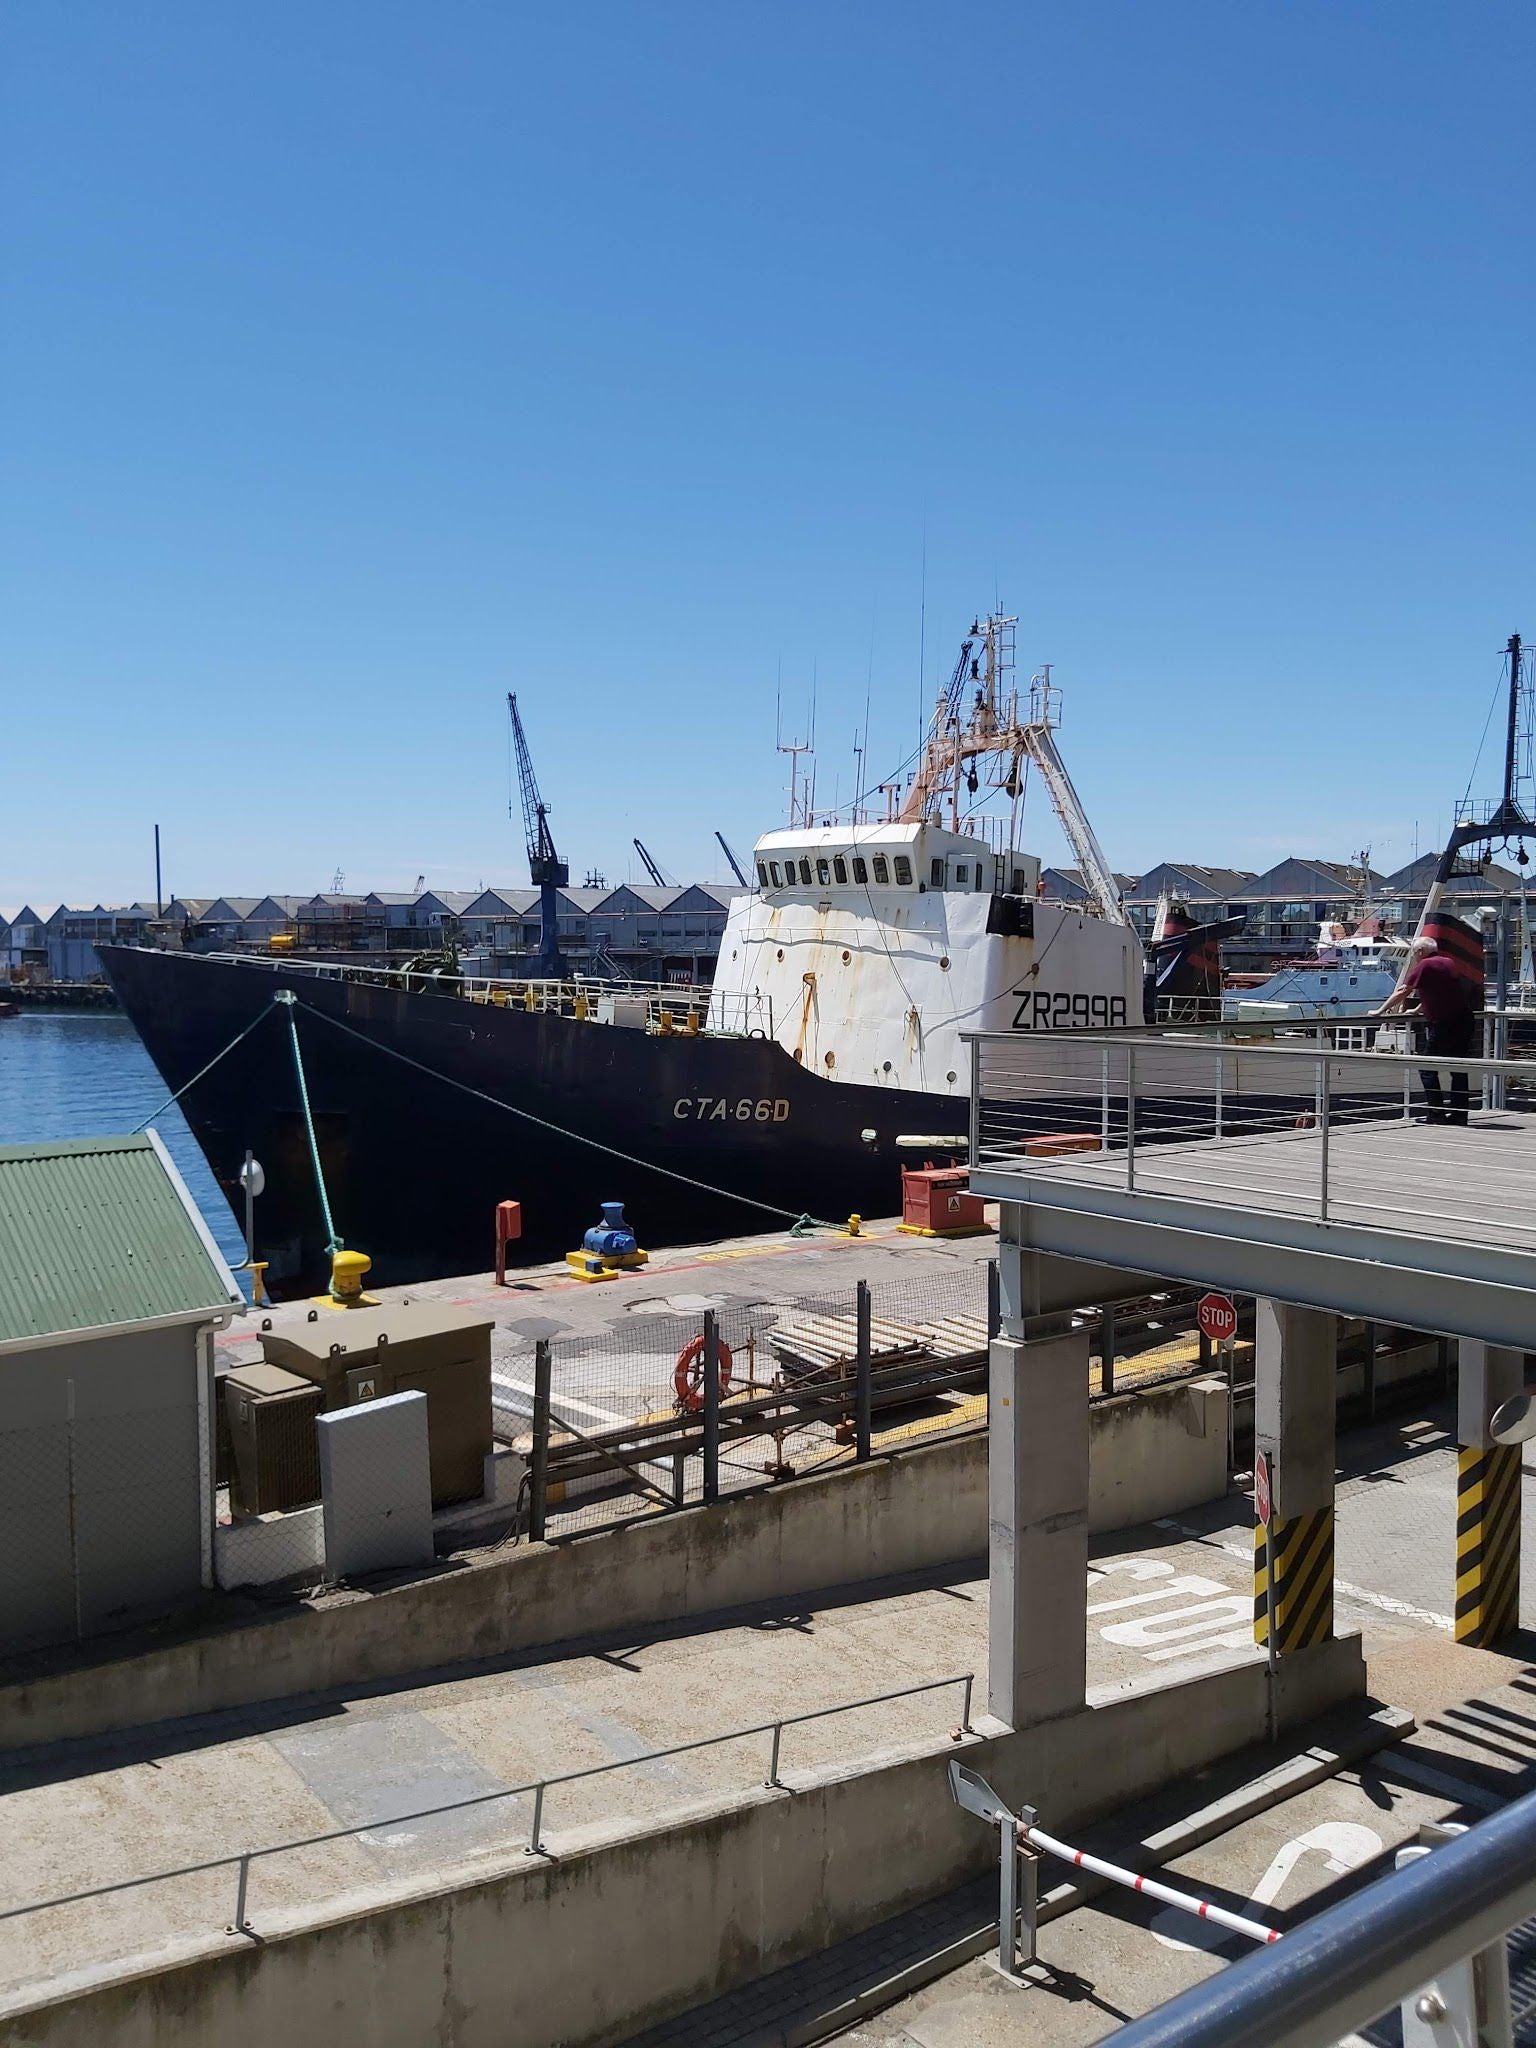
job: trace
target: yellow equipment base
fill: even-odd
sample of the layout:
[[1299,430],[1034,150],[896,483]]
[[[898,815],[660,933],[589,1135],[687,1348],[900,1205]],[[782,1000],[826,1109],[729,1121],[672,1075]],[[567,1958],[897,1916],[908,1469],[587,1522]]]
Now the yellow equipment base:
[[608,1257],[588,1252],[583,1249],[565,1254],[565,1261],[573,1277],[584,1282],[593,1282],[616,1279],[624,1272],[644,1266],[648,1261],[648,1253],[640,1248],[633,1253]]
[[991,1233],[993,1228],[990,1224],[983,1223],[946,1229],[901,1224],[897,1226],[898,1233],[930,1238],[955,1239]]

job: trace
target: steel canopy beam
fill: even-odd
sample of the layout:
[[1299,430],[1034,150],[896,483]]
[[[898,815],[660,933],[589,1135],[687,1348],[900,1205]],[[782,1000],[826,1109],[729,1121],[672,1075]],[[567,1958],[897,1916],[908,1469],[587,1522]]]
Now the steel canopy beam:
[[1526,1350],[1536,1349],[1536,1260],[1482,1246],[1460,1245],[1356,1225],[1342,1225],[1154,1194],[1085,1186],[1026,1172],[972,1168],[970,1188],[984,1199],[1020,1206],[1017,1242],[1039,1252],[1327,1310],[1335,1313]]

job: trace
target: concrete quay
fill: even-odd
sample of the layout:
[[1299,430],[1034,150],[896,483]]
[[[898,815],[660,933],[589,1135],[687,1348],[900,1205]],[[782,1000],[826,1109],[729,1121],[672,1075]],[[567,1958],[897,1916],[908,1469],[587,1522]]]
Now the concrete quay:
[[[428,1676],[418,1683],[359,1688],[31,1753],[0,1774],[8,1854],[0,1868],[0,1908],[267,1844],[374,1822],[351,1840],[273,1858],[254,1867],[248,1904],[257,1935],[359,1910],[381,1895],[461,1885],[492,1871],[527,1866],[528,1795],[396,1827],[390,1817],[597,1763],[635,1758],[634,1764],[547,1796],[546,1847],[559,1859],[625,1846],[632,1857],[654,1833],[756,1796],[765,1770],[765,1736],[648,1764],[646,1754],[676,1743],[986,1666],[987,1583],[981,1565],[856,1586]],[[1339,1494],[1339,1628],[1361,1632],[1376,1693],[1428,1720],[1522,1675],[1523,1657],[1455,1645],[1431,1553],[1400,1538],[1452,1512],[1455,1457],[1448,1410],[1424,1423],[1398,1422],[1349,1439]],[[1251,1638],[1251,1524],[1239,1494],[1186,1516],[1095,1540],[1085,1592],[1091,1696],[1096,1707],[1148,1701],[1149,1689],[1232,1665],[1263,1675]],[[34,2006],[44,1984],[164,1966],[206,1947],[232,1915],[235,1873],[229,1870],[0,1923],[0,2017]],[[946,1749],[960,1715],[958,1688],[811,1723],[784,1736],[782,1782],[793,1789]],[[1167,1756],[1165,1731],[1147,1759]]]
[[[1371,1694],[1410,1711],[1415,1722],[1380,1750],[1301,1788],[1252,1800],[1210,1839],[1194,1839],[1188,1816],[1239,1788],[1260,1789],[1275,1760],[1268,1748],[1225,1762],[1071,1837],[1088,1849],[1163,1875],[1234,1910],[1287,1926],[1390,1869],[1392,1854],[1425,1820],[1473,1823],[1536,1785],[1536,1538],[1525,1533],[1520,1629],[1492,1650],[1454,1641],[1446,1549],[1456,1510],[1455,1407],[1443,1401],[1423,1415],[1350,1432],[1340,1448],[1336,1601],[1340,1627],[1361,1629]],[[1246,1945],[1123,1894],[1075,1894],[1048,1860],[1040,1882],[1064,1895],[1043,1919],[1040,1970],[1027,1990],[1010,1987],[991,1965],[997,1942],[995,1871],[882,1921],[810,1958],[638,2035],[630,2048],[769,2048],[834,2039],[870,2048],[1074,2048],[1112,2036],[1117,2026],[1242,1953]],[[1193,1574],[1243,1583],[1253,1534],[1238,1497],[1178,1519],[1187,1548],[1166,1554]],[[1146,1608],[1151,1636],[1179,1629],[1173,1598]],[[1090,1635],[1090,1654],[1114,1618],[1106,1609]]]
[[[1015,1259],[1004,1297],[1022,1332],[992,1345],[992,1407],[1030,1386],[1041,1430],[971,1431],[798,1481],[374,1590],[338,1593],[251,1627],[168,1646],[159,1664],[128,1658],[0,1696],[0,1731],[24,1744],[0,1774],[0,1815],[12,1853],[0,1866],[0,2040],[57,2048],[103,2039],[143,2048],[242,2037],[304,2048],[344,2033],[382,2048],[617,2042],[726,1992],[737,2017],[698,2012],[680,2039],[750,2038],[740,2011],[775,1971],[794,1972],[980,1878],[994,1844],[948,1801],[946,1762],[963,1753],[1013,1801],[1034,1800],[1058,1832],[1104,1824],[1183,1779],[1232,1774],[1234,1753],[1263,1740],[1270,1715],[1264,1655],[1254,1642],[1253,1509],[1226,1489],[1225,1387],[1192,1375],[1089,1407],[1088,1338],[1043,1302],[1060,1277]],[[1352,1758],[1408,1730],[1369,1719],[1364,1654],[1387,1700],[1436,1715],[1515,1676],[1498,1652],[1453,1643],[1447,1595],[1456,1492],[1450,1416],[1419,1416],[1344,1451],[1327,1632],[1281,1659],[1274,1708],[1282,1736],[1337,1708]],[[517,1289],[510,1320],[572,1318],[599,1357],[619,1331],[701,1311],[699,1270],[754,1266],[725,1301],[851,1292],[850,1250],[978,1283],[992,1241],[876,1240],[725,1247],[593,1290],[551,1271]],[[1215,1482],[1159,1511],[1130,1509],[1196,1445],[1214,1457]],[[1331,1356],[1302,1383],[1321,1453],[1333,1451]],[[443,1283],[490,1294],[507,1360],[546,1331],[502,1328],[506,1297],[485,1281]],[[762,1723],[848,1707],[785,1731],[776,1773]],[[115,1694],[117,1725],[108,1733],[79,1701]],[[1122,1489],[1105,1497],[1106,1447],[1119,1432]],[[1057,1649],[1030,1664],[1035,1616]],[[526,1789],[571,1771],[598,1772],[573,1785]],[[816,1279],[779,1283],[806,1256]]]
[[[483,2002],[453,2038],[467,2042],[619,2040],[627,2021],[741,1970],[861,1926],[872,1904],[901,1904],[980,1865],[982,1844],[953,1826],[941,1772],[947,1755],[975,1746],[991,1768],[1050,1785],[1063,1817],[1096,1812],[1255,1737],[1263,1725],[1263,1665],[1244,1635],[1244,1577],[1177,1533],[1146,1530],[1096,1556],[1087,1602],[1097,1635],[1088,1717],[1016,1737],[980,1712],[963,1738],[958,1687],[787,1730],[778,1788],[763,1788],[765,1737],[646,1763],[655,1747],[982,1666],[987,1586],[978,1569],[717,1618],[696,1628],[634,1635],[408,1688],[354,1693],[36,1753],[0,1778],[6,1841],[0,1909],[345,1826],[361,1834],[257,1863],[247,1899],[250,1934],[233,1934],[235,1868],[0,1921],[0,2040],[166,2040],[172,2012],[187,2041],[215,2038],[228,1971],[287,1970],[307,1944],[358,1939],[424,1976],[445,1908],[496,1892],[513,1947],[507,1988],[526,1998],[520,2030],[507,2032]],[[634,1765],[547,1796],[543,1857],[527,1854],[528,1795],[413,1824],[394,1816],[572,1768],[625,1759]],[[631,1945],[647,1931],[658,1952],[637,1975],[578,1993],[566,1973],[608,1936],[621,1870]],[[772,1906],[745,1951],[691,1896],[708,1871]],[[1360,1685],[1357,1647],[1343,1641],[1305,1676],[1293,1713],[1303,1716]],[[356,2039],[401,2044],[429,2037],[405,2016],[384,2020],[382,1981]],[[1168,1714],[1183,1675],[1202,1681],[1201,1712]],[[285,2003],[282,2039],[296,2045],[324,2037]]]

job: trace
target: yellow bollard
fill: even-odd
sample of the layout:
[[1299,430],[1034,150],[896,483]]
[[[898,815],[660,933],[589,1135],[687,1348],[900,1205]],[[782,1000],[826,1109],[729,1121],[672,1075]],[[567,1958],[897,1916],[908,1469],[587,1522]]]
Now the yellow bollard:
[[852,1237],[857,1237],[861,1235],[862,1216],[857,1213],[853,1213],[848,1216],[847,1227],[847,1236]]
[[362,1299],[363,1278],[371,1268],[371,1257],[356,1250],[341,1249],[333,1253],[330,1292],[332,1300],[342,1305],[355,1305]]

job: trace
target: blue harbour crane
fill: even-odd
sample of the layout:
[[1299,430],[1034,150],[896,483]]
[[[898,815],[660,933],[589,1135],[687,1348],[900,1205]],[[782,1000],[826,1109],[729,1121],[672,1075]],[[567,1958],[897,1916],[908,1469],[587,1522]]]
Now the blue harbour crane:
[[646,870],[652,885],[659,888],[664,888],[676,886],[669,881],[664,872],[643,843],[636,837],[632,842]]
[[741,887],[747,888],[751,886],[736,856],[717,827],[715,835]]
[[558,891],[569,884],[569,867],[556,850],[548,819],[548,808],[540,796],[515,694],[509,693],[507,698],[513,742],[516,754],[531,884],[540,891],[540,942],[534,968],[536,978],[560,979],[566,975],[566,963],[560,951],[558,936]]

